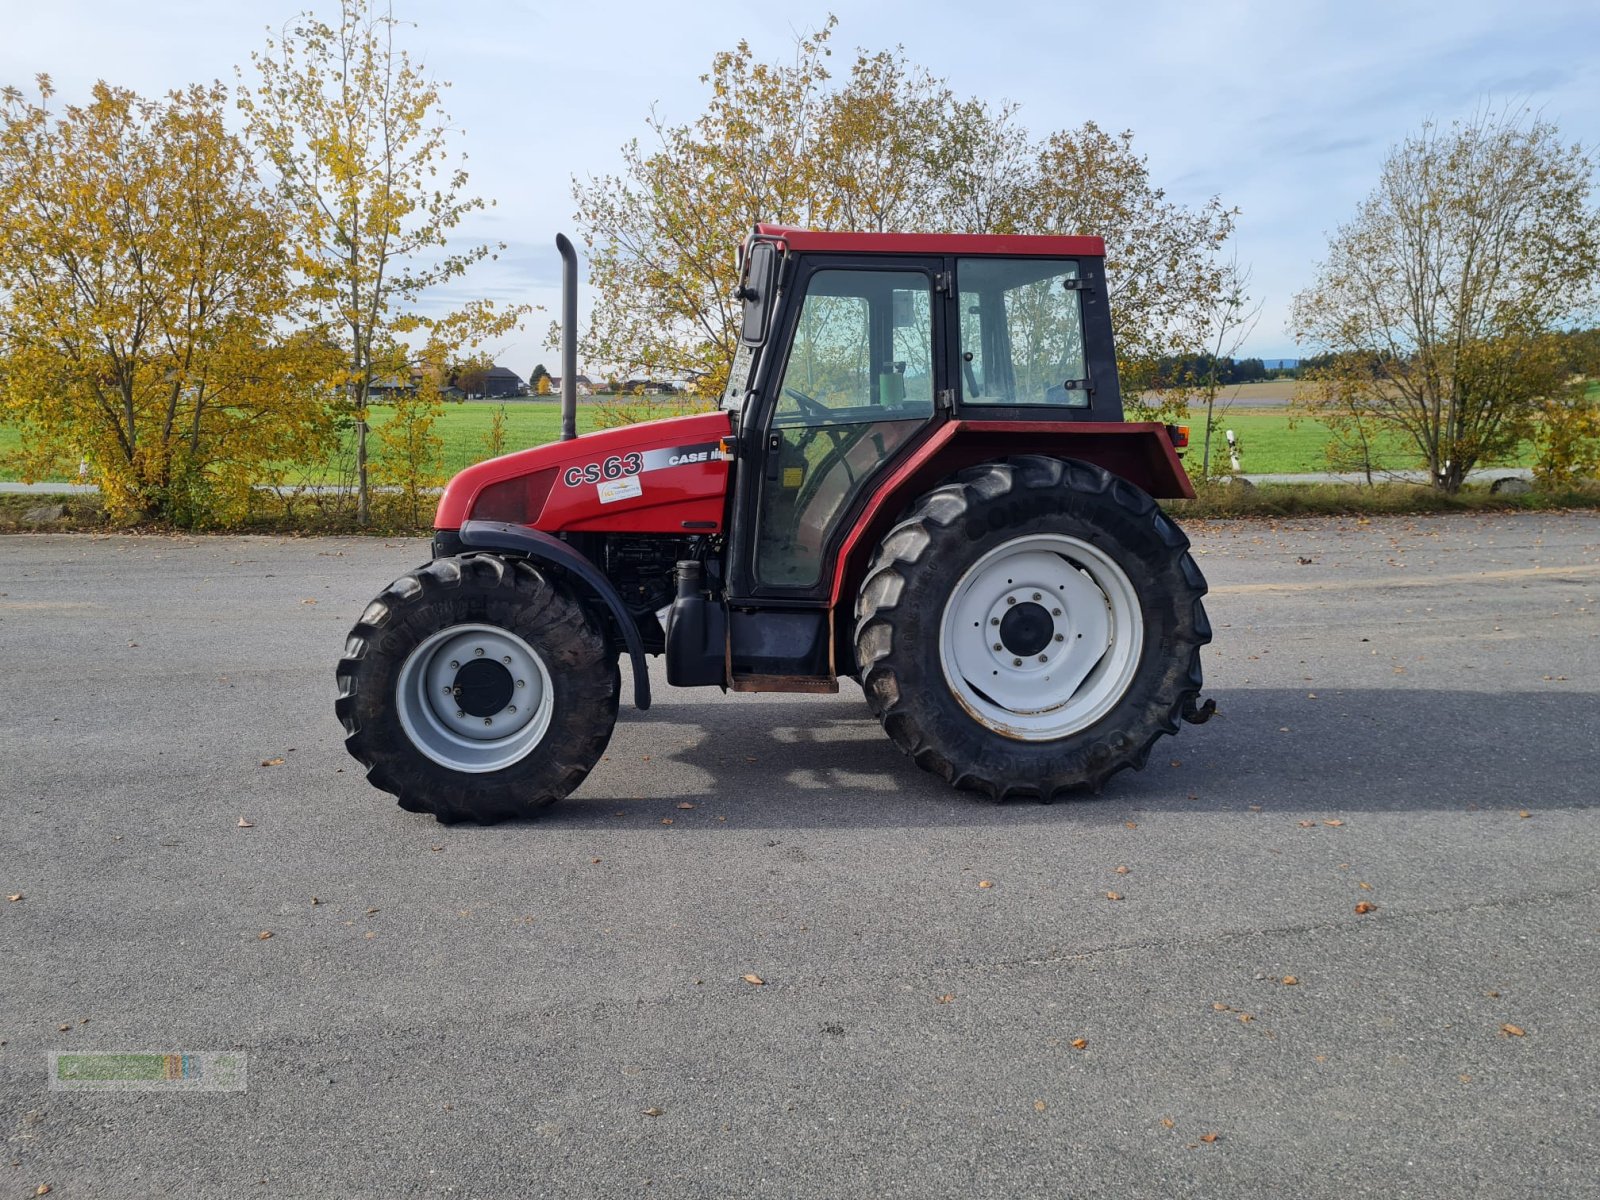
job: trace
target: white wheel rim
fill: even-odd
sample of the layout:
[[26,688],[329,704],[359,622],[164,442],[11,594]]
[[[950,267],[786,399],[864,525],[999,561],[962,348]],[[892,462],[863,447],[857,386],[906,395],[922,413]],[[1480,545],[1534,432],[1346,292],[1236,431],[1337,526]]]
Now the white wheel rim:
[[[549,727],[554,700],[550,676],[539,654],[521,637],[500,627],[464,623],[439,630],[416,647],[401,666],[395,689],[396,710],[411,744],[432,761],[457,772],[480,773],[498,770],[520,761],[542,741]],[[511,697],[490,711],[481,704],[463,703],[459,691],[465,669],[491,675],[491,685],[503,684]],[[498,699],[499,687],[491,686],[488,693]],[[494,673],[496,668],[506,677],[503,681]]]
[[1138,595],[1123,569],[1104,551],[1080,539],[1063,535],[1043,534],[1014,539],[984,554],[962,575],[945,606],[940,629],[940,662],[947,682],[962,706],[985,727],[1019,741],[1050,741],[1084,730],[1107,714],[1130,687],[1141,656],[1144,630]]

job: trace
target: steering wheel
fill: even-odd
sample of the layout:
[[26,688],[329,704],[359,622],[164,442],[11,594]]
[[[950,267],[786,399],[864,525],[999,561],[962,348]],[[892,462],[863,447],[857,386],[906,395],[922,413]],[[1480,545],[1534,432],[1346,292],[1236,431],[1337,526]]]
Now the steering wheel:
[[795,400],[798,406],[808,415],[821,423],[827,424],[832,422],[833,416],[832,411],[815,399],[793,387],[784,387],[783,394]]

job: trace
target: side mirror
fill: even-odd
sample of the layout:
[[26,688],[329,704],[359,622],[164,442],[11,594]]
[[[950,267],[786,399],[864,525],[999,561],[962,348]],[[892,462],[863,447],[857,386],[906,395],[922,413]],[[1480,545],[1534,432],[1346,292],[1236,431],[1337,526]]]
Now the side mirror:
[[742,304],[741,341],[749,347],[759,346],[765,339],[767,318],[776,281],[778,260],[775,246],[771,242],[759,241],[753,243],[746,257],[745,269],[739,295]]

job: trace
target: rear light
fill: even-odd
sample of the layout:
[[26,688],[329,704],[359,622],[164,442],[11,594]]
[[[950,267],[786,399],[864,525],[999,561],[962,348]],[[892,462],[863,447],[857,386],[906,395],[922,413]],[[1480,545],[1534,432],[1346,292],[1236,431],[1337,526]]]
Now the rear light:
[[1167,424],[1166,429],[1174,448],[1180,450],[1187,448],[1189,442],[1190,428],[1186,425]]

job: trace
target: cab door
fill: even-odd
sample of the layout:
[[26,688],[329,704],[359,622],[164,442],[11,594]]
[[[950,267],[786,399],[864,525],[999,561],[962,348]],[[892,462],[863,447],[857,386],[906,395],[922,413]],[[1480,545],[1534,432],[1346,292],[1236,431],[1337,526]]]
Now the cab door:
[[741,458],[756,470],[741,470],[738,528],[745,533],[735,555],[734,592],[739,595],[819,599],[831,586],[838,539],[868,496],[871,483],[927,430],[941,410],[936,402],[944,388],[943,297],[935,288],[945,264],[939,259],[802,258],[794,285],[800,303],[786,305],[789,316],[774,333],[779,354],[768,364]]

